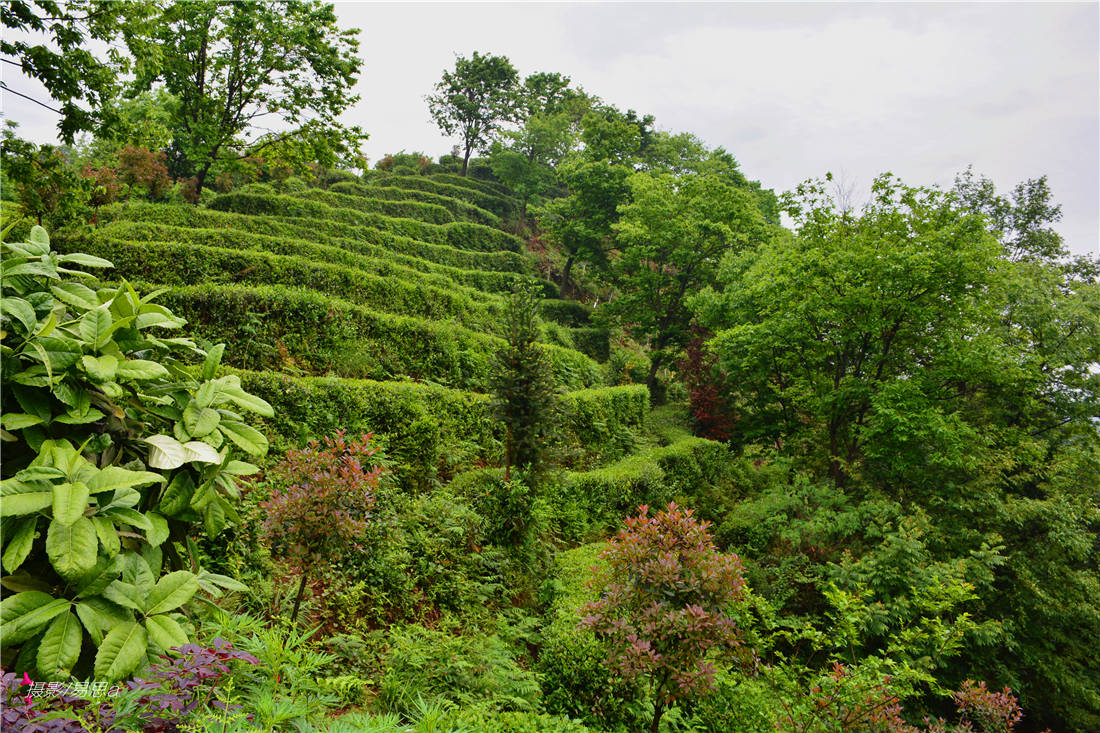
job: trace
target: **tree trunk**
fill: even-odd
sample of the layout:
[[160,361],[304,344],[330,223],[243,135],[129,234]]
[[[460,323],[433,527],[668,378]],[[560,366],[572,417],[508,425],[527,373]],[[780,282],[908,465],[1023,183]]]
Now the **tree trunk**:
[[656,375],[661,365],[662,361],[658,351],[651,356],[651,364],[646,383],[648,389],[650,393],[651,399],[654,397],[657,381]]
[[661,717],[663,716],[665,704],[663,697],[659,697],[655,705],[654,714],[651,724],[649,728],[649,733],[659,733],[660,723]]
[[294,605],[292,613],[292,623],[296,624],[301,602],[303,596],[307,578],[307,573],[304,567],[302,570],[301,578]]
[[468,165],[472,150],[471,146],[467,145],[465,149],[464,157],[460,176],[464,177],[468,176],[467,175]]
[[196,176],[195,189],[196,205],[201,197],[201,195],[205,181],[210,170],[213,164],[213,160],[209,160],[203,167]]
[[569,254],[567,258],[566,264],[562,274],[562,285],[563,291],[570,290],[570,277],[571,269],[574,263],[575,257],[573,254]]

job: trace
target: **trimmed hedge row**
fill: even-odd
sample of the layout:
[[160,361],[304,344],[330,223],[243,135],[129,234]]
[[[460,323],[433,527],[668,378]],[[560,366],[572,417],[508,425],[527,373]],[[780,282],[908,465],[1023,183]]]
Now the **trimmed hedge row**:
[[499,183],[451,173],[435,173],[428,176],[433,180],[454,185],[462,186],[488,194],[506,198],[514,197],[513,193],[505,186]]
[[309,190],[291,195],[304,199],[318,201],[337,208],[349,208],[372,213],[377,213],[396,218],[407,218],[435,224],[447,224],[455,221],[453,214],[443,206],[408,199],[396,200],[363,197],[318,189]]
[[261,234],[227,228],[194,228],[147,222],[113,221],[95,230],[91,236],[102,239],[116,239],[131,242],[151,241],[178,242],[199,246],[210,246],[302,256],[317,261],[344,265],[382,276],[413,280],[444,289],[470,288],[472,297],[491,300],[485,293],[508,293],[519,282],[532,282],[538,285],[542,297],[553,298],[559,294],[557,286],[549,281],[513,273],[461,269],[395,253],[382,247],[336,238],[322,238],[321,243],[301,238]]
[[416,189],[411,189],[387,186],[371,186],[356,182],[334,184],[329,190],[333,192],[369,198],[401,201],[412,200],[435,204],[445,207],[457,218],[498,228],[503,224],[496,214],[460,199]]
[[390,174],[381,176],[372,176],[369,185],[390,186],[406,189],[422,190],[463,200],[491,212],[505,221],[514,219],[518,210],[515,201],[498,195],[489,194],[464,186],[432,180],[426,177]]
[[244,389],[270,402],[276,417],[265,421],[264,426],[276,451],[281,451],[343,429],[352,434],[374,432],[381,435],[395,473],[405,487],[422,490],[434,485],[440,476],[457,469],[500,460],[502,433],[499,422],[489,419],[489,402],[486,396],[437,386],[408,382],[385,382],[331,378],[290,377],[267,372],[239,371]]
[[564,427],[570,445],[587,447],[585,454],[575,465],[592,465],[618,459],[635,448],[636,434],[644,428],[649,408],[649,392],[645,385],[616,386],[566,393],[562,399],[564,409],[569,418]]
[[[142,222],[113,222],[89,234],[90,238],[97,241],[151,242],[173,242],[200,247],[214,247],[303,257],[312,261],[344,266],[380,276],[396,278],[439,288],[463,291],[475,299],[492,300],[481,288],[467,280],[468,271],[421,262],[422,270],[401,264],[402,258],[379,248],[374,248],[380,256],[369,256],[338,247],[287,237],[276,237],[226,229],[190,228]],[[499,284],[506,287],[515,280],[514,275]],[[482,273],[495,276],[500,273]]]
[[511,273],[531,274],[535,272],[534,261],[520,253],[507,251],[493,252],[473,252],[444,245],[432,244],[400,236],[371,227],[346,224],[338,222],[287,217],[258,217],[191,206],[142,203],[131,203],[103,206],[98,213],[101,221],[152,222],[178,226],[234,229],[275,236],[290,236],[311,240],[324,239],[333,245],[370,254],[374,251],[363,249],[373,245],[401,255],[455,268]]
[[650,449],[630,456],[614,464],[588,471],[565,474],[556,491],[551,494],[560,523],[559,529],[565,541],[578,542],[600,538],[619,527],[624,518],[635,513],[639,505],[662,507],[674,499],[692,505],[691,497],[710,493],[714,487],[728,481],[733,464],[726,444],[691,436],[668,446]]
[[333,378],[292,377],[265,372],[237,371],[246,390],[267,400],[275,409],[275,417],[264,422],[275,450],[283,450],[342,428],[352,433],[372,431],[386,436],[387,454],[396,460],[395,471],[412,486],[424,487],[462,470],[501,462],[503,433],[500,422],[491,418],[489,398],[484,395],[411,382],[381,382]]
[[[450,324],[372,311],[348,302],[309,291],[275,286],[263,287],[207,284],[170,288],[160,300],[188,321],[196,336],[215,342],[235,344],[231,355],[225,356],[230,366],[380,380],[403,378],[435,382],[470,391],[484,391],[493,368],[491,355],[505,343],[501,339]],[[576,351],[546,345],[558,382],[568,389],[582,389],[600,384],[602,376],[596,363]]]
[[396,218],[345,207],[336,207],[323,203],[288,195],[269,195],[238,192],[219,195],[209,204],[212,209],[252,215],[285,216],[300,218],[323,219],[349,224],[372,227],[394,234],[436,244],[442,244],[466,250],[490,252],[501,251],[522,252],[522,240],[515,236],[494,228],[468,222],[453,222],[446,224],[433,224],[413,219]]
[[502,299],[480,294],[478,300],[459,289],[447,289],[409,282],[393,277],[382,277],[362,271],[300,257],[214,247],[198,247],[176,242],[129,242],[93,239],[63,240],[58,247],[59,251],[82,251],[111,260],[120,276],[174,286],[183,286],[198,282],[213,282],[265,285],[275,283],[285,286],[306,288],[391,313],[441,320],[453,319],[466,325],[491,332],[500,327]]
[[542,317],[569,327],[583,327],[590,325],[591,308],[577,301],[567,300],[548,299],[541,302],[540,306]]

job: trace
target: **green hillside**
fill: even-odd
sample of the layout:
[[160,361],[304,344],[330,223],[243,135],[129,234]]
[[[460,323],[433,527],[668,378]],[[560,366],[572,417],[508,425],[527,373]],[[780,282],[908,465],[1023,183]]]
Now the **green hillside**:
[[425,97],[428,116],[454,147],[444,156],[404,150],[368,160],[368,131],[356,124],[359,37],[324,0],[100,3],[12,0],[2,17],[6,63],[49,93],[60,144],[6,125],[0,162],[0,442],[0,729],[65,733],[1015,733],[1100,731],[1100,542],[1100,261],[1071,255],[1054,225],[1062,215],[1045,176],[1021,182],[1008,196],[968,169],[950,186],[914,186],[882,173],[862,206],[829,172],[780,194],[751,179],[733,153],[594,95],[563,74],[538,70],[525,77],[502,55],[459,56]]

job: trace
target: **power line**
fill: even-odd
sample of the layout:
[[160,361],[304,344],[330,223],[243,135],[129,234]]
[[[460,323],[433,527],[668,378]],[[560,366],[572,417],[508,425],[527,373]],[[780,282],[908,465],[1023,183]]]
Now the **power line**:
[[34,103],[50,111],[60,115],[65,114],[61,111],[53,108],[33,98],[12,89],[4,82],[0,80],[0,88]]

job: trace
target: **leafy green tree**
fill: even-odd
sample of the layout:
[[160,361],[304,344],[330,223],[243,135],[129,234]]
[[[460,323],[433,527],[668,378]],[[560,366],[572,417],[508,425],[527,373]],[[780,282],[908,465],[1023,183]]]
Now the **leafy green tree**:
[[[237,477],[254,473],[258,467],[236,459],[239,451],[258,456],[267,452],[267,439],[241,417],[241,410],[272,416],[270,405],[243,390],[236,375],[215,376],[224,346],[203,353],[188,339],[169,335],[185,322],[126,284],[94,290],[95,278],[80,268],[111,267],[107,261],[86,254],[53,252],[45,230],[34,226],[27,241],[2,243],[2,413],[0,437],[4,442],[0,512],[4,527],[3,586],[16,592],[0,603],[0,642],[18,670],[34,669],[47,679],[67,679],[72,672],[104,679],[121,679],[166,649],[188,643],[187,621],[178,610],[201,589],[217,597],[221,588],[245,589],[239,582],[200,570],[187,532],[200,521],[212,537],[236,520]],[[182,358],[206,356],[200,369],[189,368]]]
[[260,154],[268,148],[291,141],[307,149],[312,160],[325,165],[356,149],[364,136],[358,127],[341,124],[337,118],[358,99],[352,92],[361,63],[355,29],[340,29],[333,7],[318,0],[251,0],[240,2],[203,0],[166,5],[154,22],[151,42],[156,50],[138,68],[138,88],[148,88],[160,81],[177,100],[172,119],[177,152],[186,162],[177,175],[195,175],[195,192],[201,193],[211,169],[218,164]]
[[[119,75],[130,68],[130,57],[119,50],[116,41],[139,36],[154,7],[153,2],[124,0],[73,0],[63,3],[52,0],[9,0],[0,7],[0,19],[7,31],[0,40],[0,52],[19,61],[4,60],[18,66],[25,75],[42,83],[51,97],[60,103],[58,131],[62,140],[71,144],[78,132],[93,130],[106,135],[118,121],[117,110],[113,103],[120,90]],[[105,53],[98,53],[90,47],[94,41],[108,44]]]
[[[726,260],[720,274],[722,289],[697,299],[699,317],[717,334],[710,344],[725,371],[740,410],[735,442],[772,445],[816,477],[827,477],[838,502],[849,505],[848,537],[826,543],[834,552],[849,551],[866,574],[886,581],[914,573],[880,561],[925,555],[928,563],[969,564],[978,597],[967,606],[977,622],[996,622],[997,633],[975,637],[966,662],[951,667],[957,684],[970,675],[1013,686],[1038,725],[1087,730],[1100,721],[1099,675],[1077,639],[1100,635],[1100,591],[1095,540],[1100,524],[1094,489],[1100,476],[1100,440],[1093,420],[1100,411],[1100,300],[1095,263],[1019,258],[987,230],[988,220],[960,202],[958,193],[907,187],[887,175],[874,183],[872,203],[862,212],[841,211],[827,198],[823,181],[806,185],[784,202],[797,225],[793,238],[777,238],[756,253]],[[879,558],[866,517],[872,501],[893,501],[897,513],[927,517],[931,528],[918,545],[911,537]],[[784,537],[820,524],[818,511],[791,524]],[[905,604],[884,600],[887,619],[900,612]],[[904,597],[906,589],[885,587],[884,599]]]
[[86,209],[89,181],[80,176],[73,163],[61,148],[50,145],[39,145],[17,138],[14,132],[15,124],[10,121],[2,133],[3,139],[0,148],[0,164],[3,168],[6,181],[14,186],[23,213],[35,218],[38,223],[65,224],[80,216]]
[[1061,205],[1054,205],[1046,176],[1022,182],[1014,188],[1011,199],[998,195],[991,180],[983,176],[975,179],[972,169],[968,169],[956,177],[954,189],[964,210],[985,216],[989,229],[1002,243],[1009,258],[1015,260],[1027,258],[1051,260],[1065,254],[1062,237],[1050,227],[1061,219]]
[[447,136],[458,134],[462,137],[463,155],[461,175],[466,175],[472,150],[487,150],[502,124],[516,120],[520,112],[519,74],[505,56],[482,55],[475,51],[471,58],[457,57],[454,71],[444,70],[441,81],[435,86],[435,94],[426,97],[432,118]]
[[506,346],[497,353],[492,386],[494,412],[505,428],[505,481],[510,480],[512,467],[522,470],[528,478],[537,478],[545,470],[549,452],[549,445],[557,419],[557,391],[553,376],[553,368],[546,350],[537,342],[539,334],[538,295],[532,286],[520,286],[508,296],[505,326]]
[[609,265],[609,281],[618,288],[615,298],[599,310],[602,318],[622,324],[635,339],[649,341],[651,366],[646,380],[652,394],[655,390],[657,370],[687,343],[692,315],[688,302],[693,295],[713,282],[722,256],[750,250],[765,239],[768,230],[752,196],[711,176],[686,176],[678,179],[668,174],[637,173],[628,179],[631,192],[630,202],[619,207],[621,218],[613,227],[618,254]]

